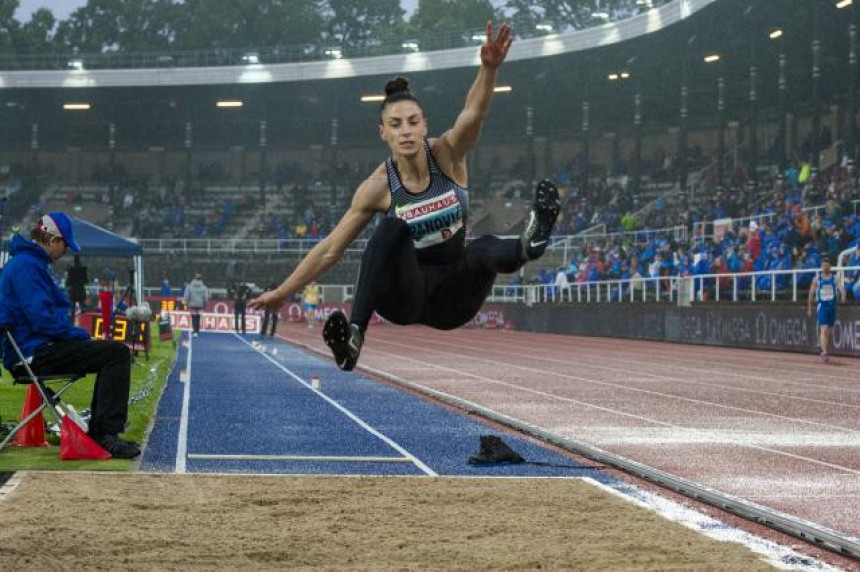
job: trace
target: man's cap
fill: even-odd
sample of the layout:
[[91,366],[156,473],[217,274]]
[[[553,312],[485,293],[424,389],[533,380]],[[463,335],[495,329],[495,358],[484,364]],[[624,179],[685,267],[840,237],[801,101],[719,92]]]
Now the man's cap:
[[82,250],[74,239],[73,228],[71,220],[65,213],[56,211],[48,213],[42,216],[39,221],[39,226],[40,230],[54,236],[62,238],[74,253],[78,253]]

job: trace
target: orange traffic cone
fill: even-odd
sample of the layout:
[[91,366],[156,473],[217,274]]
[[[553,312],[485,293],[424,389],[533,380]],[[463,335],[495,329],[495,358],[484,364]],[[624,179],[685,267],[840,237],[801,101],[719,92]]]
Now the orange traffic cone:
[[[16,435],[16,446],[27,447],[48,447],[45,436],[43,413],[39,412],[39,414],[29,421]],[[35,385],[29,385],[27,391],[21,413],[21,419],[25,418],[39,408],[42,404],[41,397]]]
[[62,417],[61,426],[60,455],[61,460],[97,460],[110,459],[111,455],[103,449],[78,425],[71,419],[69,415]]

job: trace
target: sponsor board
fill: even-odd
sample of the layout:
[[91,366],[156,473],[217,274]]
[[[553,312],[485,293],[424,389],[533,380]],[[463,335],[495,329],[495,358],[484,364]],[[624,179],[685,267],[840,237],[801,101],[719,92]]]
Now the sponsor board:
[[[532,306],[510,305],[505,311],[506,317],[513,320],[520,330],[637,339],[647,339],[673,342],[813,353],[818,351],[818,331],[815,317],[807,317],[805,304],[775,304],[765,303],[750,303],[700,304],[690,307],[654,304],[628,304],[610,303],[558,305],[549,304]],[[860,356],[860,306],[840,305],[831,338],[831,353],[835,355]]]
[[[201,312],[200,331],[205,332],[235,332],[234,325],[234,318],[232,314],[218,314],[206,312]],[[183,311],[176,311],[169,314],[171,328],[190,331],[192,328],[192,313]],[[260,333],[262,322],[261,316],[256,314],[248,314],[246,317],[246,324],[247,332],[252,333]]]

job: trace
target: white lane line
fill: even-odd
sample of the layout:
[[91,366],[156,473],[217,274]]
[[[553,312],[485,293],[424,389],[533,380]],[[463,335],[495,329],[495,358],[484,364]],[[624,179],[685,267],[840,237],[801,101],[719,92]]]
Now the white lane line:
[[[431,351],[462,357],[477,362],[535,373],[545,376],[559,377],[622,390],[645,394],[662,398],[666,398],[714,408],[736,411],[788,421],[796,423],[859,434],[860,430],[848,427],[818,422],[751,409],[680,396],[662,392],[633,387],[619,383],[577,376],[540,368],[537,368],[502,362],[498,360],[485,360],[472,355],[465,354],[439,349]],[[375,340],[379,342],[415,350],[415,346],[391,341]],[[427,347],[422,345],[422,350],[427,351]]]
[[189,454],[188,458],[192,459],[211,460],[247,460],[280,461],[322,462],[341,463],[347,463],[351,462],[360,463],[411,463],[412,459],[405,457],[356,456],[314,456],[292,455],[245,455],[223,454]]
[[[426,474],[432,476],[437,476],[436,472],[404,448],[388,437],[372,427],[356,415],[317,389],[313,388],[309,383],[277,361],[267,354],[261,352],[257,352],[274,365],[286,373],[291,377],[341,412],[358,425],[396,450],[403,456],[408,458],[421,470]],[[236,334],[236,338],[248,346],[253,348],[252,344]]]
[[[854,392],[860,392],[857,388],[814,383],[808,381],[832,381],[834,370],[808,363],[818,358],[813,354],[801,354],[807,357],[803,363],[790,359],[798,354],[779,352],[785,367],[794,372],[806,372],[808,382],[789,382],[773,378],[726,371],[727,366],[774,373],[773,367],[758,364],[768,358],[776,359],[772,351],[710,346],[665,342],[654,342],[668,347],[628,348],[635,342],[644,341],[615,338],[597,338],[560,334],[549,334],[559,340],[544,338],[540,340],[529,338],[516,341],[524,350],[543,349],[562,351],[578,350],[586,353],[602,355],[607,362],[626,361],[630,363],[655,366],[665,366],[668,362],[673,367],[697,369],[707,366],[707,371],[716,374],[750,378],[757,381],[761,379],[778,383],[790,383],[807,387]],[[847,371],[837,372],[848,381],[858,380]],[[661,362],[643,361],[646,356],[665,360]],[[534,332],[516,332],[512,335],[542,335]],[[737,356],[741,351],[751,355],[749,359]],[[684,366],[679,363],[694,361],[695,366]],[[449,341],[458,342],[456,333],[450,336]],[[469,338],[470,345],[479,336]],[[839,357],[849,363],[852,358]],[[495,343],[483,338],[483,343]],[[422,339],[433,339],[431,334]],[[712,350],[723,351],[715,355]],[[705,351],[695,351],[705,346]],[[712,362],[720,359],[720,364]],[[637,353],[642,359],[636,358]],[[713,361],[703,363],[709,359]]]
[[16,488],[21,484],[22,480],[22,472],[17,472],[10,477],[8,481],[0,488],[0,502],[4,501],[5,499],[9,498]]
[[176,452],[175,472],[182,474],[186,473],[187,448],[189,415],[190,393],[192,358],[192,341],[193,337],[189,332],[188,337],[188,347],[185,372],[180,372],[180,383],[184,384],[182,405]]
[[[587,408],[594,409],[611,414],[623,416],[658,425],[689,431],[695,435],[702,429],[674,424],[614,409],[600,406],[586,402],[523,386],[443,366],[431,364],[414,358],[407,357],[402,354],[395,354],[374,348],[374,353],[392,356],[402,361],[407,360],[426,365],[434,365],[437,369],[456,373],[461,377],[470,377],[490,383],[550,398],[555,400],[573,403]],[[738,439],[726,439],[733,445],[759,450],[821,466],[826,467],[853,474],[860,475],[860,471],[846,467],[811,458],[798,455],[742,441]]]
[[[594,364],[581,361],[572,356],[562,360],[545,356],[541,356],[531,352],[528,359],[550,363],[555,363],[569,367],[580,366],[587,369],[605,370],[622,374],[650,377],[660,380],[671,380],[682,384],[700,387],[725,389],[733,391],[771,396],[794,401],[803,401],[837,407],[860,409],[860,405],[848,404],[836,401],[754,389],[705,381],[694,380],[658,373],[653,373]],[[708,370],[677,365],[673,363],[660,365],[621,359],[614,357],[605,361],[610,363],[625,362],[635,365],[652,365],[674,370],[681,369],[693,370],[700,374],[715,373]],[[499,344],[485,341],[481,341],[484,352],[496,352],[508,355],[510,351],[510,345]],[[440,344],[447,347],[462,348],[462,344],[431,338],[425,338],[425,342]],[[719,372],[720,376],[733,375],[727,372]],[[809,389],[810,384],[797,384]],[[860,392],[859,388],[850,391]],[[757,380],[765,378],[753,378]]]

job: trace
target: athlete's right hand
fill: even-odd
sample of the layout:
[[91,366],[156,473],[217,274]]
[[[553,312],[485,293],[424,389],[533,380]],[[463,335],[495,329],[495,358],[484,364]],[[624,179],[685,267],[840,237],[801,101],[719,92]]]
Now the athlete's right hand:
[[253,299],[248,302],[248,307],[253,310],[258,310],[266,308],[273,309],[277,309],[284,303],[285,297],[278,292],[278,290],[272,290],[264,293],[258,297]]
[[513,40],[513,35],[511,26],[506,22],[501,25],[497,36],[493,38],[492,21],[488,21],[486,28],[486,40],[482,45],[480,49],[480,56],[482,64],[493,69],[497,68],[502,64],[506,57]]

